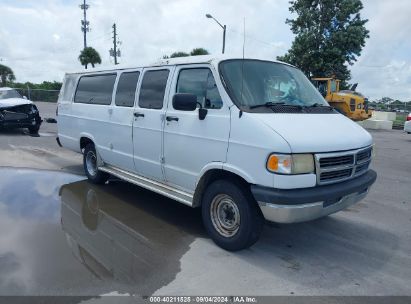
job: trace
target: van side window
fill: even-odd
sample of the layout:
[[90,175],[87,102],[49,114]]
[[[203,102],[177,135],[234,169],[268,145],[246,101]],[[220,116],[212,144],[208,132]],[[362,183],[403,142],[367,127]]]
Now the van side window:
[[139,107],[142,108],[158,109],[162,109],[163,105],[164,98],[169,72],[169,70],[154,70],[152,71],[147,71],[144,75],[140,91],[139,102]]
[[117,87],[115,99],[115,105],[120,106],[129,107],[133,107],[134,104],[136,88],[140,72],[126,72],[121,74],[119,80]]
[[176,93],[188,93],[193,94],[197,96],[197,100],[204,108],[211,109],[219,109],[223,106],[222,100],[219,93],[212,73],[210,69],[206,68],[195,68],[191,69],[184,69],[180,71],[177,86]]
[[74,99],[74,102],[79,103],[95,104],[104,105],[110,105],[112,100],[112,96],[114,85],[116,78],[116,74],[99,74],[101,75],[82,76],[79,81]]

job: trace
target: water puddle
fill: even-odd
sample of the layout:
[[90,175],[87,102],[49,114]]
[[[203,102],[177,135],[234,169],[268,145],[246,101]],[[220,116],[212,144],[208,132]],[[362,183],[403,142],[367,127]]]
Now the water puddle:
[[172,281],[180,270],[180,260],[196,237],[204,235],[199,212],[150,192],[120,181],[112,181],[103,186],[92,185],[79,176],[60,172],[5,168],[1,168],[0,176],[0,295],[85,295],[90,296],[114,292],[144,295],[148,295]]

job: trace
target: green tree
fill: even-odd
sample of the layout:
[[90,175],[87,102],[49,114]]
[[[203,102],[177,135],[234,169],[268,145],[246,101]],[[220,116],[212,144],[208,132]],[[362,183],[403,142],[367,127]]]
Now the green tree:
[[343,88],[347,86],[347,81],[352,77],[347,65],[353,65],[361,53],[362,49],[365,45],[366,38],[369,38],[369,31],[364,27],[368,20],[361,18],[360,12],[363,8],[362,0],[290,0],[290,12],[298,16],[294,19],[287,19],[286,23],[290,25],[292,31],[296,36],[290,50],[283,56],[276,57],[278,60],[290,63],[298,67],[309,77],[325,77],[334,75],[342,81]]
[[95,65],[96,64],[101,64],[101,58],[99,54],[94,48],[90,47],[85,47],[81,52],[78,58],[82,65],[87,69],[88,64],[91,64],[94,69]]
[[16,79],[14,73],[10,67],[3,65],[0,64],[0,72],[1,86],[6,86],[7,82],[12,82]]
[[209,53],[206,49],[202,48],[194,48],[190,53],[191,56],[204,55],[209,55]]
[[163,59],[175,58],[180,57],[184,57],[202,55],[209,55],[210,53],[204,48],[195,48],[189,53],[188,53],[181,51],[175,52],[168,56],[169,55],[163,55],[162,58]]
[[189,54],[181,51],[177,52],[175,52],[171,54],[169,58],[185,57],[190,56]]

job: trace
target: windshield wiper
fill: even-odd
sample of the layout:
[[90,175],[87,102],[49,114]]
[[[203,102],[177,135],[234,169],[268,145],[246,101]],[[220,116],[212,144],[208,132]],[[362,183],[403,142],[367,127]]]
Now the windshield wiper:
[[271,108],[272,107],[280,105],[282,106],[286,104],[283,102],[276,103],[272,102],[265,102],[267,103],[256,105],[250,106],[249,109],[253,109],[263,107]]
[[296,108],[301,110],[305,108],[305,106],[299,105],[288,104],[284,102],[268,102],[266,103],[258,105],[250,106],[249,105],[249,109],[253,109],[261,107],[273,108],[274,107],[289,107]]
[[274,112],[276,107],[284,107],[296,109],[300,111],[301,111],[305,108],[303,106],[299,105],[285,104],[287,103],[281,102],[267,102],[267,103],[259,105],[251,106],[248,108],[253,109],[260,107],[266,107],[272,109]]

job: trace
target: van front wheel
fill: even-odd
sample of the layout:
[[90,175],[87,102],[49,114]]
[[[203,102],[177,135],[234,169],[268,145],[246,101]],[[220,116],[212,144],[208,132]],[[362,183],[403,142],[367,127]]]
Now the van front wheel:
[[205,191],[202,202],[202,216],[204,225],[208,233],[217,245],[229,251],[235,251],[247,248],[253,245],[258,239],[261,233],[264,223],[264,219],[258,206],[247,187],[240,187],[239,184],[224,180],[218,180],[209,185]]
[[94,144],[90,143],[85,147],[83,155],[83,165],[86,175],[91,182],[95,184],[103,184],[108,180],[109,176],[107,173],[98,170],[97,161],[97,155]]

